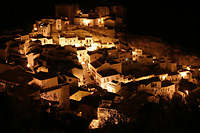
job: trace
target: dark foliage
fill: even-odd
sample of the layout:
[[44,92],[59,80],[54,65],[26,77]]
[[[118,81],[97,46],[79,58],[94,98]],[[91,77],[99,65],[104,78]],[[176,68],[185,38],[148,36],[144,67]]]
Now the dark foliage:
[[1,108],[0,113],[0,125],[1,131],[6,132],[50,132],[54,131],[55,132],[59,132],[63,131],[65,126],[60,121],[56,120],[54,116],[53,115],[46,112],[47,106],[39,100],[35,100],[32,98],[26,99],[22,101],[22,100],[14,96],[11,96],[4,92],[2,93],[1,91],[0,96],[0,104]]
[[[158,104],[154,103],[151,103],[147,102],[142,104],[138,102],[138,104],[134,103],[129,103],[129,107],[128,115],[132,114],[131,119],[132,120],[128,123],[123,123],[115,124],[107,123],[107,124],[102,130],[101,128],[102,131],[111,132],[167,132],[184,132],[188,131],[189,132],[193,131],[198,130],[198,126],[200,123],[198,120],[200,117],[200,111],[197,100],[193,97],[191,96],[185,101],[183,101],[177,97],[175,97],[172,99],[168,101],[162,98],[160,98],[160,102]],[[132,108],[130,108],[131,105]]]

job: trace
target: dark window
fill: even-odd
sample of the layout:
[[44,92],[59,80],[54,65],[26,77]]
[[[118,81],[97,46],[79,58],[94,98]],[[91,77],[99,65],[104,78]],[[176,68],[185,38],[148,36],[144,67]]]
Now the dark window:
[[61,77],[66,81],[67,81],[66,77],[64,76]]

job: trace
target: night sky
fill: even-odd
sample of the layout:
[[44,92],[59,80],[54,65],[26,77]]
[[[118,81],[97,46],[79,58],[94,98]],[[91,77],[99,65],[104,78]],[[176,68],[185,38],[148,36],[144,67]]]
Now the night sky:
[[[184,46],[196,46],[198,43],[197,39],[198,19],[199,18],[197,1],[191,0],[158,0],[152,0],[154,1],[146,0],[138,0],[140,1],[134,0],[133,1],[127,0],[109,0],[110,3],[118,1],[127,7],[127,27],[129,33],[145,35],[150,35],[163,38],[165,40],[174,43],[178,43]],[[14,3],[10,2],[5,3],[5,2],[1,4],[1,18],[3,24],[0,28],[0,30],[6,29],[19,28],[29,28],[33,24],[35,20],[39,20],[44,17],[51,15],[54,15],[54,6],[55,4],[71,2],[70,0],[35,0],[31,1],[28,1],[25,3],[18,1]],[[87,7],[92,8],[101,1],[87,0],[81,1],[77,0],[73,0],[73,2],[79,2],[81,7]],[[104,3],[109,3],[105,1],[107,0],[100,0]]]

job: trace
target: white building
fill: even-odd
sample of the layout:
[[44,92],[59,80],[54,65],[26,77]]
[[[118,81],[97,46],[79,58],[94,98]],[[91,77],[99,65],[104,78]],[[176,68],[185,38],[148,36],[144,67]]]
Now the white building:
[[49,37],[45,37],[45,36],[41,34],[37,34],[37,35],[30,37],[31,41],[37,41],[37,40],[41,41],[42,46],[43,45],[48,44],[53,44],[53,40],[52,37],[48,36]]
[[87,51],[85,47],[77,47],[77,55],[79,62],[79,63],[84,64],[85,64],[87,57]]
[[120,62],[112,61],[108,61],[108,62],[104,59],[102,58],[100,58],[88,64],[88,67],[93,77],[96,79],[97,73],[97,71],[100,71],[105,70],[110,68],[111,69],[115,69],[118,73],[122,73],[122,67]]
[[60,31],[67,28],[68,23],[69,25],[69,20],[66,18],[44,18],[46,19],[42,19],[41,21],[36,21],[36,22],[33,26],[33,30],[32,32],[34,33],[41,34],[45,36],[50,36],[52,32]]
[[145,56],[147,55],[142,55],[138,57],[137,60],[140,65],[144,66],[153,65],[154,64],[153,57],[149,55]]
[[172,59],[167,59],[166,57],[164,58],[159,58],[159,63],[158,63],[161,69],[166,69],[171,71],[172,72],[176,72],[177,70],[177,62],[174,62],[170,60]]
[[42,23],[39,25],[38,32],[40,34],[41,34],[46,37],[49,36],[50,36],[51,31],[50,28],[50,24],[48,23]]
[[142,55],[142,50],[140,49],[134,49],[136,50],[132,51],[132,56],[133,60],[137,60],[138,57]]
[[95,52],[91,51],[93,52],[89,52],[88,51],[87,56],[88,63],[90,63],[100,58],[103,58],[103,55],[94,51]]
[[161,82],[161,88],[157,90],[156,94],[157,93],[159,95],[164,96],[162,97],[171,99],[175,91],[175,84],[167,80],[165,80]]
[[58,31],[62,29],[61,20],[62,19],[56,19],[56,30],[58,30]]
[[[59,44],[62,46],[68,45],[72,45],[78,47],[86,46],[91,47],[98,47],[94,45],[96,44],[93,44],[93,41],[92,36],[89,36],[79,37],[74,34],[72,35],[61,34],[59,38]],[[93,50],[95,49],[90,49]]]
[[126,86],[139,91],[144,91],[152,94],[156,96],[157,95],[159,95],[165,98],[167,98],[167,97],[171,99],[175,91],[175,84],[170,81],[166,80],[161,81],[159,77],[155,77],[151,78],[143,80],[132,82],[127,83]]
[[74,24],[80,25],[83,26],[103,26],[101,22],[101,19],[98,17],[92,17],[88,14],[82,14],[80,15],[75,17],[74,20]]
[[34,83],[39,86],[41,87],[41,89],[49,88],[50,87],[57,86],[58,84],[58,77],[56,75],[44,72],[40,72],[38,73],[33,76],[33,80],[28,83],[31,85]]
[[62,46],[69,45],[73,45],[77,46],[78,44],[78,37],[75,35],[69,35],[61,34],[59,38],[59,44]]
[[108,92],[117,93],[121,88],[121,82],[113,80],[107,83],[107,88]]
[[118,73],[115,69],[107,68],[109,69],[102,70],[97,72],[96,79],[96,83],[101,87],[108,90],[110,92],[115,92],[119,91],[119,88],[115,88],[111,87],[111,83],[110,82],[114,80],[116,81],[120,81],[120,73]]
[[117,51],[117,58],[113,59],[116,61],[121,62],[122,66],[122,72],[128,71],[131,67],[132,58],[131,51],[130,52],[124,51]]

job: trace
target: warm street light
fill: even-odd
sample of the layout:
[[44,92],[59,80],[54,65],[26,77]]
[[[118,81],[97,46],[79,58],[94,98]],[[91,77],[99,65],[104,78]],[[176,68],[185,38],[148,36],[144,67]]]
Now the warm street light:
[[89,22],[89,20],[84,20],[84,22],[87,26]]
[[189,92],[189,91],[187,90],[185,91],[188,96]]

